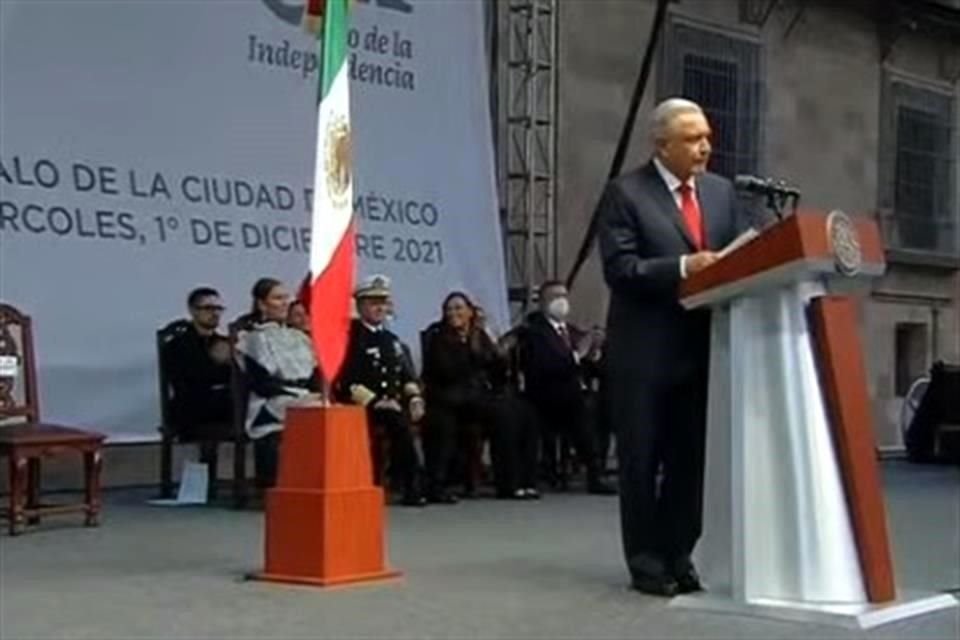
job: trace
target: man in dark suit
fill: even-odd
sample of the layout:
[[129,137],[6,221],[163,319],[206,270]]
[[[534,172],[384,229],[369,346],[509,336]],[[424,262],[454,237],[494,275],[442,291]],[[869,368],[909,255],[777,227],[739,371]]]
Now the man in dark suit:
[[231,370],[230,361],[230,345],[228,339],[217,331],[224,307],[217,290],[202,286],[190,292],[187,303],[191,319],[184,323],[184,328],[167,346],[163,354],[164,362],[174,392],[172,402],[173,419],[181,431],[179,435],[203,439],[202,429],[205,425],[228,423],[232,420],[232,406],[229,386]]
[[655,149],[651,162],[608,183],[599,206],[600,242],[605,279],[611,291],[608,319],[607,376],[609,409],[616,428],[620,478],[622,537],[634,589],[667,597],[702,589],[690,557],[702,530],[702,503],[710,329],[709,312],[684,310],[677,300],[682,279],[718,261],[717,251],[734,239],[737,232],[736,196],[731,181],[706,171],[711,149],[711,128],[699,105],[674,97],[655,107],[650,128]]
[[[587,489],[590,494],[615,495],[615,490],[603,481],[595,452],[594,437],[588,421],[585,395],[587,390],[580,361],[588,355],[591,336],[573,328],[566,320],[570,310],[567,288],[561,281],[546,281],[539,287],[540,309],[528,316],[521,336],[523,353],[521,361],[526,395],[538,413],[541,431],[550,434],[563,434],[568,437],[587,473]],[[553,461],[555,452],[545,451],[545,459]]]

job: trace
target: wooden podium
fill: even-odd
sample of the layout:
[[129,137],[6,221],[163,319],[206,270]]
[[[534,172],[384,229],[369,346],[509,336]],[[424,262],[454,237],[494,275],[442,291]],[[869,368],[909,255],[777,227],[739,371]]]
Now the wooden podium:
[[835,213],[801,212],[774,225],[709,268],[685,280],[680,302],[688,309],[708,307],[713,310],[704,505],[704,532],[696,556],[708,592],[674,599],[677,606],[865,628],[957,605],[952,596],[897,593],[877,462],[855,300],[847,295],[884,272],[884,254],[878,230],[872,220]]
[[401,572],[386,568],[384,525],[384,492],[373,484],[366,414],[364,408],[344,405],[324,406],[318,405],[295,405],[287,409],[281,449],[277,487],[269,490],[266,498],[265,549],[265,569],[253,575],[253,579],[324,587],[397,578]]

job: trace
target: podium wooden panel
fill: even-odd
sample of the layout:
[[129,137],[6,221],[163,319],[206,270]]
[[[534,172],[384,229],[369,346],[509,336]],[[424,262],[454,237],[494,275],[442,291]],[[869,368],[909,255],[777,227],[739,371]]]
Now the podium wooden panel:
[[865,586],[870,602],[887,602],[895,599],[896,595],[886,516],[876,455],[866,377],[855,305],[851,299],[841,296],[826,296],[812,300],[810,310],[822,382],[841,468]]
[[364,408],[349,406],[323,406],[317,405],[288,407],[281,446],[277,487],[268,491],[266,505],[265,540],[265,569],[252,577],[262,580],[324,587],[398,578],[401,572],[387,568],[385,549],[384,491],[373,484],[366,414]]

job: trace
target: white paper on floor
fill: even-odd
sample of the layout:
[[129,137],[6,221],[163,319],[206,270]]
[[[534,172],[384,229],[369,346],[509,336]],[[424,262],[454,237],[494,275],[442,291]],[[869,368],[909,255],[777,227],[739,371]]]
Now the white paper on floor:
[[198,462],[186,461],[183,467],[178,493],[176,499],[157,499],[148,501],[148,504],[159,506],[180,506],[206,504],[208,495],[208,477],[207,464]]

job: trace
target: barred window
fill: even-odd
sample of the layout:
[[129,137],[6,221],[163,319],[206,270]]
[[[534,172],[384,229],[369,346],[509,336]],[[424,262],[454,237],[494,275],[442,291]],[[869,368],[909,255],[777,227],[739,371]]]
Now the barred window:
[[882,103],[883,130],[881,136],[880,205],[884,215],[884,226],[887,243],[894,248],[956,256],[959,248],[956,175],[957,149],[954,100],[951,95],[916,86],[888,76],[885,82]]
[[738,173],[757,173],[759,166],[759,139],[761,128],[760,101],[761,97],[760,46],[755,42],[695,27],[684,23],[671,20],[667,27],[658,75],[658,99],[674,96],[681,96],[699,103],[708,115],[714,134],[711,170],[731,178]]

